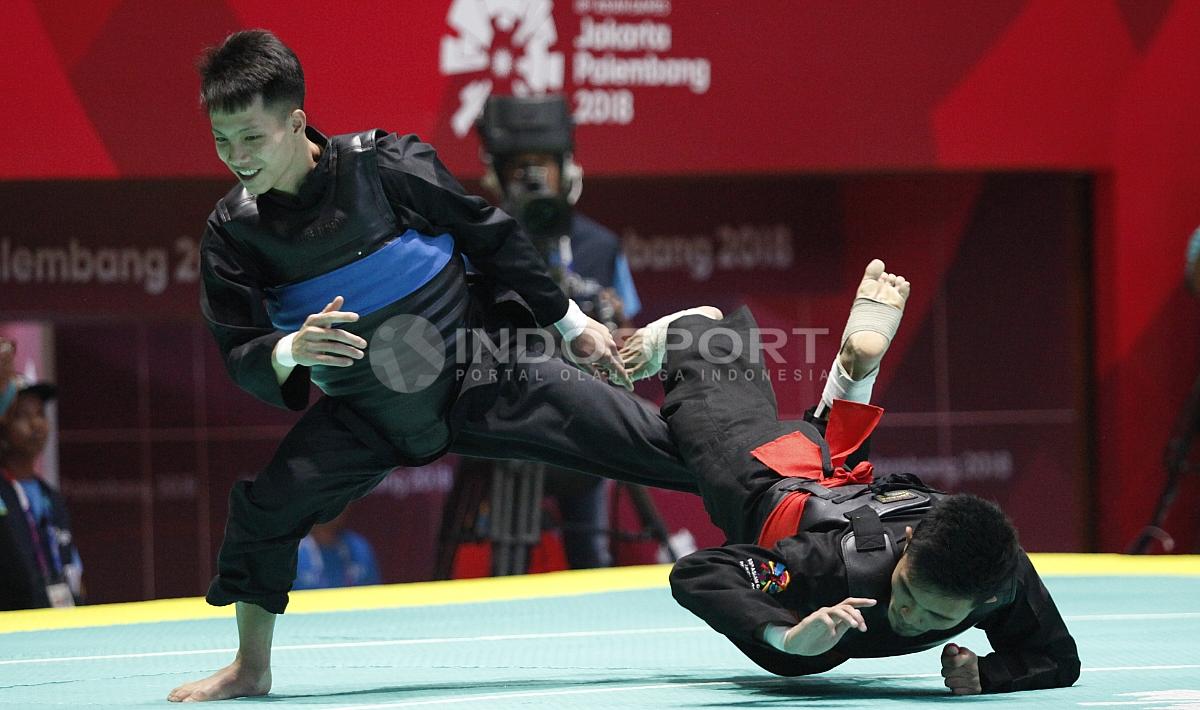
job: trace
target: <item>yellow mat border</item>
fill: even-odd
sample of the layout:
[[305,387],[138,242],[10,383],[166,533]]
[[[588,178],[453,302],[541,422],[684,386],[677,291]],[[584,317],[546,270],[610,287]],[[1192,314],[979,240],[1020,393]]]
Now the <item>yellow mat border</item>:
[[[670,565],[658,565],[560,572],[521,576],[402,584],[294,592],[287,613],[296,614],[458,604],[559,597],[604,592],[666,588]],[[233,607],[212,607],[197,597],[89,606],[72,609],[46,609],[0,612],[0,633],[233,617]],[[1200,576],[1200,556],[1128,556],[1112,554],[1072,554],[1046,553],[1029,555],[1042,576]]]

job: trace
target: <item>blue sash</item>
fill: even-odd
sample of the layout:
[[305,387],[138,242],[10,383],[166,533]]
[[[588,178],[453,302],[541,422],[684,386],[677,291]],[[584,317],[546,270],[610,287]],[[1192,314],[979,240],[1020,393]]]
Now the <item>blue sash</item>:
[[309,315],[320,312],[335,296],[342,295],[345,301],[342,309],[366,316],[418,290],[436,276],[454,256],[454,240],[448,233],[431,237],[409,229],[374,253],[326,273],[294,284],[267,290],[267,309],[275,329],[289,332],[298,330]]

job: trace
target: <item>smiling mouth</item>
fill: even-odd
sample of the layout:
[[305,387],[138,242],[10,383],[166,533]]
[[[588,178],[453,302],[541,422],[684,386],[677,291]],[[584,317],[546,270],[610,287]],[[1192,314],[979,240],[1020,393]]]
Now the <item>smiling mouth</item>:
[[261,169],[249,170],[234,169],[235,174],[243,181],[247,181],[252,179],[258,175],[261,171]]

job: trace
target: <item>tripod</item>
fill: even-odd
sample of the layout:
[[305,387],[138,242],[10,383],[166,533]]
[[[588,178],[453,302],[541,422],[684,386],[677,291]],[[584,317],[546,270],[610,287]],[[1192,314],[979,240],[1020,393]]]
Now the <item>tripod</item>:
[[[545,491],[546,465],[534,462],[498,461],[490,471],[477,461],[467,461],[460,465],[455,484],[444,506],[434,573],[435,580],[451,578],[456,551],[463,542],[490,541],[492,549],[491,573],[496,576],[519,574],[527,572],[529,552],[541,539],[542,525],[541,506]],[[617,330],[620,317],[616,307],[601,297],[603,287],[594,279],[585,278],[571,269],[573,258],[570,234],[533,236],[534,244],[547,260],[550,274],[566,295],[579,301],[583,311],[612,330]],[[664,548],[671,562],[678,558],[671,546],[666,528],[647,490],[639,485],[617,483],[614,499],[625,493],[633,504],[641,529],[633,533],[613,529],[576,531],[606,533],[612,538],[627,540],[655,540]]]
[[[542,506],[546,466],[540,463],[508,460],[494,461],[490,470],[482,460],[470,459],[460,466],[454,487],[444,505],[433,579],[448,579],[452,576],[454,559],[460,545],[465,542],[490,541],[492,550],[491,571],[493,576],[524,574],[527,570],[530,551],[540,542],[542,531]],[[645,487],[618,482],[616,496],[623,492],[628,495],[638,516],[641,529],[634,533],[611,529],[602,531],[623,540],[653,540],[663,546],[672,562],[677,559],[664,524]]]
[[1175,431],[1166,448],[1164,458],[1165,467],[1168,474],[1167,480],[1150,522],[1126,549],[1127,554],[1145,554],[1153,540],[1159,540],[1167,553],[1174,550],[1174,540],[1162,527],[1170,510],[1178,495],[1180,485],[1184,475],[1198,471],[1189,460],[1189,455],[1200,426],[1200,379],[1198,377],[1176,422]]

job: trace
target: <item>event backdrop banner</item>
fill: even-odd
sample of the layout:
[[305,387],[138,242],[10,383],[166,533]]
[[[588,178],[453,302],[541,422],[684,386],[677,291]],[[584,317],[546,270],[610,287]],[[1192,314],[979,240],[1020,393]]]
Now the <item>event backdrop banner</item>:
[[[225,171],[215,158],[193,68],[200,51],[241,28],[268,27],[295,49],[305,66],[309,120],[329,133],[379,127],[418,134],[436,145],[452,170],[471,176],[482,172],[472,125],[489,94],[564,93],[579,125],[579,160],[593,174],[650,174],[958,164],[971,160],[970,127],[981,125],[1009,139],[1007,164],[1059,165],[1099,159],[1095,138],[1067,133],[1064,147],[1041,150],[1046,139],[1029,141],[1007,119],[1022,103],[998,94],[1003,111],[972,113],[975,81],[992,81],[988,59],[1022,54],[1030,41],[1058,71],[1020,75],[1020,97],[1055,117],[1087,116],[1113,92],[1113,77],[1135,59],[1128,33],[1152,31],[1162,19],[1161,3],[1087,3],[1074,8],[1007,0],[984,3],[928,2],[916,7],[892,2],[823,3],[774,0],[735,4],[724,0],[449,0],[399,3],[375,1],[328,9],[324,22],[286,2],[229,0],[111,0],[82,6],[49,0],[13,0],[6,13],[7,41],[0,48],[0,69],[6,101],[23,109],[0,116],[0,131],[7,135],[56,136],[7,153],[0,163],[0,178],[214,176]],[[1023,30],[1050,23],[1058,34],[1030,39]],[[1059,87],[1060,75],[1079,63],[1069,91]]]

